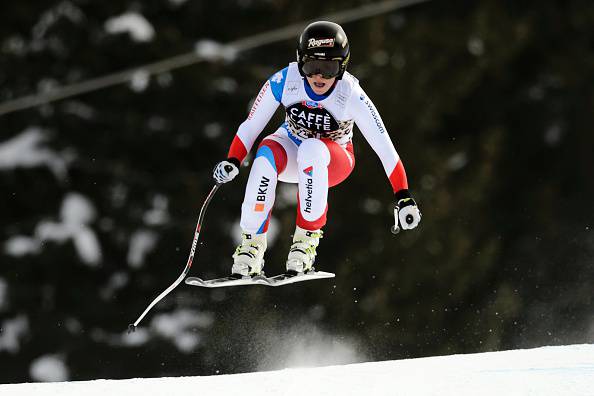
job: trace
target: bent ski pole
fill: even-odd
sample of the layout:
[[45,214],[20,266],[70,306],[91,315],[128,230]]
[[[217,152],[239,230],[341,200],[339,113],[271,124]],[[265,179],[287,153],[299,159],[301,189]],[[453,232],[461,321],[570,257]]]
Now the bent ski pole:
[[140,322],[148,312],[148,311],[182,282],[189,272],[192,265],[199,237],[207,207],[214,195],[221,185],[217,182],[211,190],[201,208],[199,215],[189,256],[185,267],[183,271],[173,284],[172,284],[154,299],[136,321],[128,326],[128,332],[134,332]]

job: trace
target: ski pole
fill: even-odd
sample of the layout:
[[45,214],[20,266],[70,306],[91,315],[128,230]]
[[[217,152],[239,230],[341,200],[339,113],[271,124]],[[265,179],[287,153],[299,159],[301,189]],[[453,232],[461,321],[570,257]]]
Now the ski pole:
[[201,208],[198,219],[189,256],[185,268],[173,284],[172,284],[154,299],[136,321],[128,326],[128,333],[134,332],[140,322],[148,312],[148,311],[182,282],[189,272],[192,265],[197,245],[205,214],[207,208],[214,195],[221,185],[217,182],[211,190]]

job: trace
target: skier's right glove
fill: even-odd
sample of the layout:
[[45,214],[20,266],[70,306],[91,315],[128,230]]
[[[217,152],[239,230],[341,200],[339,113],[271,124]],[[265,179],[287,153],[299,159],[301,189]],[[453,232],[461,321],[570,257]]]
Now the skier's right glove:
[[228,160],[224,160],[218,163],[215,167],[213,171],[213,177],[217,184],[223,184],[228,182],[235,178],[239,173],[239,161],[234,158],[229,158]]
[[394,211],[395,217],[395,224],[391,231],[394,233],[398,233],[400,229],[409,230],[417,227],[421,219],[421,214],[415,201],[410,193],[406,188],[396,193],[396,203]]

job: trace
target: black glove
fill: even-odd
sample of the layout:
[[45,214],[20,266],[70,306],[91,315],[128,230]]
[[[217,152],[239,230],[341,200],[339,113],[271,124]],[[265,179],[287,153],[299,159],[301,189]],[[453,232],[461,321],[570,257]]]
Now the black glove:
[[421,214],[414,199],[407,189],[399,190],[395,195],[396,203],[394,208],[395,224],[392,230],[394,233],[398,233],[400,229],[407,230],[417,227],[421,219]]

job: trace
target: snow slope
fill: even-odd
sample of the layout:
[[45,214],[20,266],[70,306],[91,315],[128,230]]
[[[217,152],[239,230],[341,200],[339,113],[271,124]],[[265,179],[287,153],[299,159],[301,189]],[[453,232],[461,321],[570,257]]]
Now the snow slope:
[[560,396],[571,395],[594,396],[594,345],[587,344],[478,354],[461,355],[311,368],[296,368],[268,372],[200,377],[160,378],[119,380],[102,380],[77,382],[0,385],[0,395],[20,396],[29,395],[43,396],[50,395],[68,396],[73,395],[95,396],[116,395],[134,396],[165,395],[185,396],[208,395],[355,395],[437,395],[441,396],[484,395],[512,396],[517,395]]

